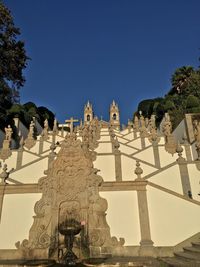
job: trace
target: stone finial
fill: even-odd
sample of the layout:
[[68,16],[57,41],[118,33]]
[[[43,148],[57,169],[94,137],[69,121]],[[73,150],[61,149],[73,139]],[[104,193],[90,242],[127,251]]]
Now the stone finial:
[[25,141],[25,147],[29,149],[30,149],[36,144],[35,135],[35,124],[34,120],[32,120],[29,127],[29,131],[28,136]]
[[13,131],[10,125],[7,126],[9,127],[5,127],[5,138],[3,142],[3,146],[0,153],[0,158],[4,161],[13,154],[12,153],[12,152],[10,148],[11,142],[11,138]]
[[[58,134],[58,128],[57,124],[57,120],[55,117],[53,127],[53,132],[54,134]],[[62,127],[62,129],[63,129],[63,128]]]
[[172,124],[168,113],[165,113],[165,120],[162,128],[163,132],[163,133],[165,136],[166,137],[170,136],[172,131]]
[[7,182],[6,182],[9,177],[10,172],[14,170],[13,168],[9,171],[7,171],[8,167],[7,169],[7,164],[4,164],[2,171],[0,174],[0,178],[2,179],[1,184],[7,184]]
[[5,132],[5,140],[8,140],[10,143],[11,139],[11,138],[13,131],[10,125],[7,125],[9,126],[4,128]]
[[178,152],[178,157],[177,161],[180,162],[185,162],[185,160],[182,156],[183,149],[181,145],[180,146],[180,142],[178,142],[176,149],[177,154]]
[[139,160],[136,160],[136,166],[135,173],[137,176],[136,180],[140,180],[143,178],[141,176],[143,172],[142,167],[141,169]]
[[48,121],[46,118],[44,122],[44,127],[42,132],[42,136],[43,140],[47,141],[48,139],[48,132],[49,126]]
[[196,145],[197,156],[198,154],[197,160],[200,160],[200,122],[199,122],[196,120],[195,119],[193,123],[194,129],[194,134],[196,142],[195,147]]
[[140,126],[139,131],[140,129],[140,135],[142,138],[147,137],[148,137],[148,134],[147,129],[145,125],[145,120],[143,116],[141,114],[140,119]]
[[139,131],[139,120],[137,116],[135,116],[134,119],[134,127],[135,131]]

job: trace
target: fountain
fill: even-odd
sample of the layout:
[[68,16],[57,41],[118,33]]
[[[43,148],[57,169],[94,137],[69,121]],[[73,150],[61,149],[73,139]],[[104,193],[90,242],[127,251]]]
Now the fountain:
[[69,266],[76,266],[76,263],[77,257],[73,251],[72,252],[73,246],[73,244],[75,236],[81,232],[82,227],[81,223],[77,221],[74,219],[67,219],[67,220],[60,224],[59,226],[59,230],[60,234],[64,235],[64,242],[66,247],[66,251],[62,257],[61,261],[62,263],[63,264]]

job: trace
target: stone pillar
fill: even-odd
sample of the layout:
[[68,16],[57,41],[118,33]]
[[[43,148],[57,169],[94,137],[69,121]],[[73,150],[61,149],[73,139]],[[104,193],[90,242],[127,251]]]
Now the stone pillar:
[[191,191],[191,187],[190,183],[188,170],[187,166],[187,162],[186,161],[182,156],[183,148],[182,148],[179,143],[176,150],[177,151],[179,158],[177,160],[177,164],[178,162],[180,172],[182,187],[183,193],[185,196],[189,196],[192,192]]
[[145,138],[143,137],[141,137],[141,148],[144,149],[145,147]]
[[122,181],[122,175],[121,160],[121,152],[118,150],[117,149],[114,153],[115,157],[115,169],[116,181]]
[[62,125],[61,132],[61,137],[64,137],[64,129]]
[[[151,239],[150,227],[149,218],[148,206],[147,199],[146,186],[143,185],[137,189],[138,206],[139,214],[140,227],[141,237],[140,246],[141,244],[140,250],[139,252],[140,256],[153,256],[153,251],[154,247],[153,246],[153,242]],[[141,169],[139,161],[136,161],[136,165],[135,174],[137,175],[137,179],[134,180],[137,181],[145,182],[145,181],[141,176],[143,172],[143,170]]]
[[5,185],[1,184],[3,185],[0,184],[0,224],[1,222],[1,218],[2,214],[3,204],[4,195],[5,187],[7,185],[3,184]]
[[137,133],[136,129],[133,129],[133,138],[136,139],[137,137]]
[[155,167],[159,169],[161,168],[160,159],[159,153],[158,142],[154,141],[152,143],[153,147],[153,151],[154,157]]
[[40,156],[43,152],[43,146],[44,142],[43,137],[42,135],[39,140],[39,152],[38,152]]
[[146,188],[145,190],[137,190],[138,205],[139,213],[140,227],[141,235],[141,239],[140,243],[141,247],[140,252],[141,255],[148,255],[152,253],[153,241],[152,243],[150,229],[149,216],[147,200]]
[[23,149],[24,151],[23,147],[20,147],[18,150],[17,156],[16,169],[17,169],[21,168],[22,164],[23,156]]
[[186,156],[187,161],[191,162],[192,161],[192,157],[191,153],[190,144],[186,143],[187,144],[184,144]]

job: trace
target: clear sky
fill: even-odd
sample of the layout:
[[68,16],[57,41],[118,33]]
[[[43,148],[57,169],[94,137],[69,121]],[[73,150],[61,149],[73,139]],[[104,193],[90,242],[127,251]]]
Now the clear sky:
[[113,99],[119,104],[121,115],[121,120],[124,124],[132,116],[140,100],[162,96],[170,89],[170,81],[171,75],[175,69],[184,65],[191,65],[195,67],[199,65],[198,59],[200,55],[200,0],[194,0],[3,0],[7,7],[11,10],[15,23],[21,30],[22,38],[25,42],[27,53],[31,59],[25,72],[26,84],[21,90],[21,103],[30,101],[34,102],[39,106],[46,106],[53,111],[60,122],[72,116],[78,118],[82,116],[84,104],[89,100],[92,102],[95,114],[108,120],[109,106]]

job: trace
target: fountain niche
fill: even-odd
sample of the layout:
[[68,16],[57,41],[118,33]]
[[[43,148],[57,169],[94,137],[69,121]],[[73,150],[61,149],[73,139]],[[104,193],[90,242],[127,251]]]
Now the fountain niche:
[[[29,232],[29,238],[18,243],[18,249],[24,259],[51,259],[69,264],[75,262],[76,258],[75,253],[80,260],[88,258],[97,258],[112,254],[113,242],[117,245],[116,238],[112,239],[110,233],[110,229],[106,221],[107,201],[99,195],[99,187],[103,181],[102,177],[97,174],[98,170],[93,167],[93,162],[96,153],[89,151],[87,144],[76,139],[76,135],[74,133],[67,135],[56,158],[51,164],[44,177],[40,178],[39,183],[39,187],[42,192],[42,197],[35,205],[34,209],[35,213],[33,224]],[[84,228],[80,223],[84,222]],[[72,248],[73,242],[75,247]],[[80,232],[77,238],[75,237]]]

